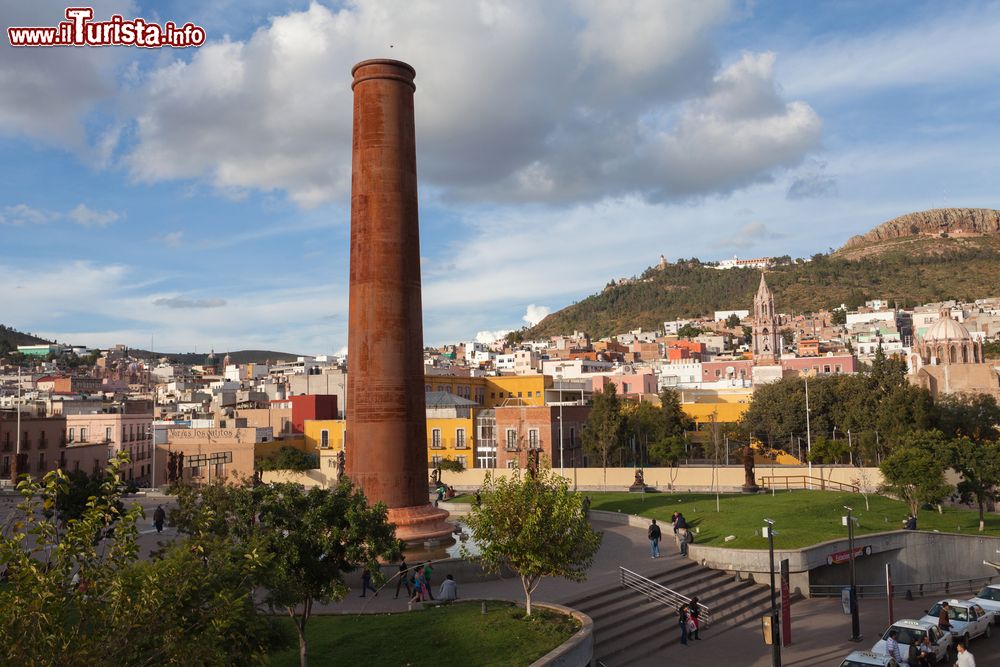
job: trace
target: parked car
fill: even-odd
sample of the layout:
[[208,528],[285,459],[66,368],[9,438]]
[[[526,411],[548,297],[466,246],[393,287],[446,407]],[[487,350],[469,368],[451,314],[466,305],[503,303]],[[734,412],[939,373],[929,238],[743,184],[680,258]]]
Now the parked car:
[[930,641],[934,648],[936,658],[939,662],[946,661],[948,657],[948,650],[952,643],[952,633],[939,629],[935,618],[934,623],[923,619],[904,619],[896,622],[883,633],[882,638],[871,648],[872,653],[889,655],[886,646],[891,631],[896,629],[901,659],[905,662],[909,654],[910,645],[918,646],[926,635],[930,637]]
[[[991,628],[993,617],[980,606],[972,601],[962,601],[953,599],[947,601],[949,606],[948,615],[952,626],[951,633],[956,641],[961,641],[967,644],[971,639],[983,636],[988,638],[991,634]],[[926,615],[921,620],[937,624],[942,605],[946,601],[940,601],[928,610]]]
[[854,651],[845,658],[839,667],[867,667],[871,666],[888,667],[899,667],[899,663],[893,658],[887,655],[877,653],[870,651]]
[[981,606],[983,609],[992,614],[994,624],[1000,622],[1000,584],[991,584],[982,588],[976,596],[970,600]]

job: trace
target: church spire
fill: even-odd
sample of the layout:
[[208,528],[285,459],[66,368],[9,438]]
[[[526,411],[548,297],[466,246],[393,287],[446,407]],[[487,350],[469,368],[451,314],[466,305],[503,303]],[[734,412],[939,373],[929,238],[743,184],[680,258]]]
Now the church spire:
[[773,295],[767,285],[763,271],[754,301],[753,338],[753,353],[754,361],[758,363],[775,363],[778,359],[778,320],[775,312]]

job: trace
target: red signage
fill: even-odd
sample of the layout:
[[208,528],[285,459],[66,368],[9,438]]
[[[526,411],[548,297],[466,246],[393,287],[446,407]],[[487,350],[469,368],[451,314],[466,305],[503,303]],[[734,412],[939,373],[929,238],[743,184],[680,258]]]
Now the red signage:
[[[827,556],[827,565],[841,564],[850,561],[850,550],[845,550]],[[866,546],[862,547],[856,547],[854,550],[854,558],[871,555],[872,551],[871,546]]]

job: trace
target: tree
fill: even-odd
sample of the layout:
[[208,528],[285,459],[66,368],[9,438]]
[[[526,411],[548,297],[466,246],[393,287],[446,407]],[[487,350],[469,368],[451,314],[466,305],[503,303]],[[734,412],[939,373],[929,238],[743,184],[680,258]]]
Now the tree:
[[957,487],[957,492],[961,502],[967,504],[974,502],[978,505],[981,532],[984,528],[985,502],[995,500],[999,497],[997,488],[1000,484],[1000,443],[995,441],[975,442],[966,437],[953,441],[952,457],[952,467],[963,476]]
[[993,396],[985,394],[943,396],[937,403],[938,426],[947,436],[955,438],[967,438],[977,442],[1000,440],[1000,407]]
[[831,316],[831,324],[837,326],[842,326],[846,325],[847,317],[847,310],[843,308],[837,308],[832,311]]
[[678,338],[693,338],[703,333],[703,329],[688,322],[678,329],[677,334]]
[[610,455],[620,444],[622,439],[624,421],[621,411],[621,404],[614,383],[608,383],[603,390],[593,391],[592,406],[585,427],[581,433],[581,437],[585,450],[589,453],[600,457],[604,471],[604,483],[606,487],[606,471]]
[[[526,615],[532,615],[531,596],[544,576],[563,577],[572,581],[584,581],[602,540],[602,534],[592,529],[585,514],[581,495],[569,490],[566,480],[556,475],[547,467],[542,467],[534,477],[515,470],[509,478],[488,473],[480,491],[481,501],[466,520],[479,542],[482,566],[488,571],[498,573],[506,567],[518,574],[524,590]],[[462,550],[464,558],[470,556],[464,544]]]
[[829,439],[823,436],[818,436],[813,438],[810,452],[808,458],[812,463],[829,464],[834,464],[843,462],[848,456],[850,451],[847,440],[842,439],[838,440],[834,439]]
[[683,411],[679,392],[665,387],[659,394],[661,404],[660,409],[662,416],[664,434],[670,436],[683,436],[694,428],[694,420]]
[[741,324],[741,318],[735,313],[731,313],[725,321],[726,327],[730,329],[738,329]]
[[267,558],[254,551],[232,552],[215,539],[183,539],[170,544],[153,560],[138,560],[136,521],[143,512],[137,504],[125,509],[120,502],[123,488],[119,467],[128,459],[124,455],[111,460],[107,475],[80,515],[63,523],[52,512],[69,482],[61,469],[48,473],[41,481],[25,477],[17,485],[22,498],[11,533],[0,536],[0,558],[8,574],[7,586],[0,588],[0,663],[52,665],[245,665],[261,661],[272,645],[272,625],[268,616],[257,614],[254,603],[254,576]]
[[911,512],[915,517],[921,504],[927,503],[934,504],[939,503],[951,493],[952,488],[946,483],[944,473],[951,459],[949,443],[939,431],[914,431],[900,438],[892,452],[881,464],[880,468],[886,481],[885,490],[908,503]]
[[294,622],[299,640],[300,666],[308,665],[305,630],[315,602],[326,604],[343,598],[348,590],[343,575],[362,567],[369,569],[377,581],[380,577],[379,559],[389,561],[398,559],[403,545],[395,537],[395,526],[387,521],[387,509],[382,502],[370,507],[364,494],[345,478],[333,490],[315,487],[305,492],[300,485],[288,483],[263,485],[252,490],[258,516],[257,531],[273,559],[262,580],[268,603],[285,610]]
[[257,463],[258,470],[284,470],[301,471],[313,469],[318,467],[318,461],[315,455],[307,453],[296,448],[284,445],[274,455],[260,459]]

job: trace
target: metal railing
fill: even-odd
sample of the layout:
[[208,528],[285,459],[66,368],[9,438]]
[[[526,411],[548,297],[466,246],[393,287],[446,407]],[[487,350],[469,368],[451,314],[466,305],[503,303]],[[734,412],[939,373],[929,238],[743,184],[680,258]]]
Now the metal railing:
[[[908,593],[914,597],[940,596],[945,597],[968,593],[973,594],[978,592],[981,588],[994,582],[1000,575],[916,583],[893,583],[893,597],[906,597]],[[887,598],[886,584],[880,584],[860,585],[856,586],[858,598]],[[810,597],[840,597],[842,589],[847,585],[810,585]]]
[[[620,585],[634,590],[647,597],[650,601],[655,601],[675,610],[682,604],[689,604],[692,599],[623,567],[619,567],[620,575]],[[711,614],[708,607],[699,602],[698,607],[700,611],[699,622],[707,626],[711,623]]]
[[856,485],[805,475],[775,476],[761,476],[760,485],[765,488],[783,489],[787,490],[798,489],[812,489],[845,491],[855,493],[859,492],[859,487]]

